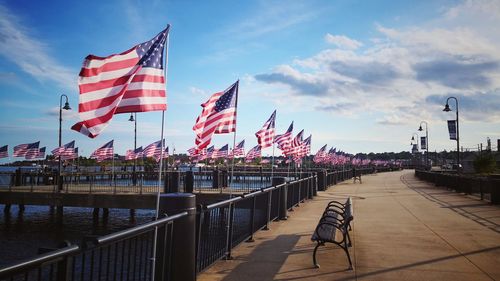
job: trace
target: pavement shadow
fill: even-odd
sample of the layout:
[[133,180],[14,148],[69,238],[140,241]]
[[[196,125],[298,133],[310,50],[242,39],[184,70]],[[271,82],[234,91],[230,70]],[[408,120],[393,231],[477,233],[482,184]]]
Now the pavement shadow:
[[[439,205],[443,208],[447,208],[458,214],[475,222],[497,233],[500,233],[500,224],[495,221],[496,216],[490,218],[482,214],[481,213],[482,209],[478,212],[471,212],[465,208],[474,208],[478,209],[482,207],[490,208],[493,210],[498,210],[497,207],[491,205],[485,202],[479,201],[471,201],[475,199],[467,198],[460,198],[463,199],[459,201],[445,200],[436,196],[437,195],[458,195],[458,193],[451,191],[447,192],[431,193],[425,191],[425,188],[420,188],[415,186],[412,181],[421,182],[417,179],[411,179],[407,178],[409,174],[401,175],[401,181],[409,188],[413,190],[428,200],[435,203]],[[467,202],[459,205],[453,204],[458,202]]]
[[[245,260],[245,261],[236,266],[229,274],[225,276],[222,280],[226,281],[243,280],[249,280],[253,275],[256,279],[254,280],[261,280],[256,276],[265,276],[271,280],[273,279],[285,262],[299,240],[301,236],[299,235],[278,235],[275,239],[263,242],[257,245],[253,250],[251,254],[244,257],[239,257],[238,260]],[[253,260],[249,257],[259,257],[259,260]],[[262,264],[256,267],[256,262],[260,262]]]

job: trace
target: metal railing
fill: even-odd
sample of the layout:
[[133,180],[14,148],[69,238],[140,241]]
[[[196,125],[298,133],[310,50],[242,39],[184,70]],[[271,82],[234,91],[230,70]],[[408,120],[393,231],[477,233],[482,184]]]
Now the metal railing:
[[[198,207],[197,246],[197,261],[196,268],[199,273],[216,261],[222,258],[231,258],[231,250],[245,240],[252,240],[254,233],[261,229],[268,227],[270,222],[278,218],[279,214],[279,209],[284,207],[290,209],[307,199],[312,193],[312,189],[315,188],[316,176],[311,176],[306,178],[271,187],[266,188],[210,205]],[[281,206],[280,196],[287,196],[286,206]]]
[[483,200],[487,200],[494,204],[500,204],[500,178],[492,176],[488,177],[484,176],[480,176],[462,175],[443,173],[423,171],[421,170],[415,170],[415,176],[419,179],[433,183],[437,186],[442,186],[454,190],[458,192],[476,196]]
[[[151,280],[153,262],[156,262],[158,280],[168,280],[167,276],[161,274],[168,274],[171,262],[173,226],[176,220],[186,216],[188,212],[183,212],[178,214],[115,233],[101,237],[89,237],[84,240],[81,245],[71,245],[39,256],[33,259],[0,269],[0,280],[75,280]],[[155,231],[157,231],[158,248],[165,249],[162,251],[156,251],[156,259],[153,255],[153,250]]]

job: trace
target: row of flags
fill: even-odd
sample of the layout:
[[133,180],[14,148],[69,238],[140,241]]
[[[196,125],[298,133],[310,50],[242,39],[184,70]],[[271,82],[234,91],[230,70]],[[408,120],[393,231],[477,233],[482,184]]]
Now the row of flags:
[[[245,156],[244,149],[245,140],[241,140],[235,149],[230,150],[227,144],[218,149],[213,146],[202,150],[196,155],[196,148],[189,149],[190,157],[196,161],[201,161],[209,159],[230,158],[244,156],[245,163],[251,162],[257,158],[261,158],[262,147],[260,144],[252,147]],[[380,160],[360,159],[347,154],[332,147],[328,152],[326,151],[327,145],[323,145],[313,157],[313,162],[318,164],[344,165],[349,164],[359,166],[373,165],[380,166],[384,166],[395,163],[388,161]],[[142,146],[134,150],[127,150],[125,157],[126,160],[132,160],[147,157],[152,157],[159,161],[160,159],[162,145],[160,141],[156,141],[143,149]],[[39,142],[33,143],[21,144],[14,147],[13,157],[25,157],[25,159],[45,158],[45,153],[46,147],[38,148]],[[68,143],[51,151],[52,154],[57,158],[61,157],[62,160],[69,160],[78,158],[78,147],[75,148],[75,140]],[[95,159],[99,162],[113,158],[114,152],[114,140],[112,140],[101,147],[97,149],[91,154],[90,158]],[[8,157],[8,145],[0,147],[0,158],[4,158]],[[303,157],[308,155],[310,151],[310,145],[305,145],[306,149],[299,153],[299,157]],[[166,147],[163,154],[164,159],[169,157],[169,148]],[[301,159],[290,158],[297,162]],[[264,160],[260,163],[266,163],[270,160]],[[307,138],[303,143],[310,143]],[[287,163],[291,162],[287,159]]]
[[[92,138],[97,137],[109,124],[114,114],[166,110],[166,63],[162,57],[168,43],[170,24],[150,40],[139,44],[124,52],[104,57],[89,55],[84,60],[79,76],[79,116],[81,121],[72,126],[72,129]],[[285,134],[275,135],[276,109],[271,115],[259,131],[255,133],[258,144],[245,154],[244,150],[245,140],[242,141],[231,150],[227,144],[218,149],[209,146],[214,134],[236,133],[237,108],[239,84],[239,79],[225,90],[212,95],[205,103],[201,104],[202,110],[193,127],[195,135],[195,146],[187,151],[193,159],[198,160],[245,156],[246,162],[261,157],[261,150],[275,144],[289,160],[300,162],[303,157],[310,154],[312,135],[304,139],[304,129],[293,138],[293,120]],[[143,157],[153,157],[159,162],[163,151],[164,158],[168,157],[168,147],[165,148],[165,139],[143,147],[126,151],[126,159],[131,160]],[[28,159],[44,158],[46,147],[39,148],[39,142],[22,144],[15,147],[13,156]],[[78,149],[73,141],[51,151],[53,155],[62,159],[74,159],[78,157]],[[326,145],[314,156],[315,162],[342,163],[346,161],[340,153],[325,153]],[[101,161],[114,157],[113,139],[90,154],[92,158]],[[8,146],[2,146],[0,150],[0,158],[8,156]]]

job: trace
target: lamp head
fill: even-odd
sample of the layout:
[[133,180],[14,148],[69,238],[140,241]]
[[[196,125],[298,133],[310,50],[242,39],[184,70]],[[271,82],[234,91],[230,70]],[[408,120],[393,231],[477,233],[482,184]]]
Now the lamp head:
[[70,108],[69,102],[66,101],[64,106],[63,109],[66,110],[71,110],[71,106]]
[[135,120],[132,113],[131,113],[130,117],[128,121],[132,121],[131,122],[135,121]]
[[422,131],[423,129],[421,125],[420,125],[418,129],[418,131]]
[[444,106],[446,107],[442,110],[446,112],[452,111],[451,110],[448,103]]

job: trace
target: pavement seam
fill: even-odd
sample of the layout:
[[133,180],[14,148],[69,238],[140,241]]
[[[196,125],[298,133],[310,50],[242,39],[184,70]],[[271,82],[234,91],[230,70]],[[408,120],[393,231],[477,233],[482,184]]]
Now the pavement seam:
[[[433,233],[454,250],[468,261],[475,267],[480,271],[483,273],[492,280],[496,280],[486,272],[483,270],[459,250],[450,243],[444,238],[436,232],[428,225],[424,222],[410,210],[399,201],[396,197],[391,194],[391,197],[403,208],[418,221]],[[405,174],[403,174],[400,178],[401,182],[408,188],[409,188],[415,192],[412,188],[407,185],[405,178]],[[384,188],[386,187],[386,183],[384,180]],[[423,197],[425,196],[420,195]]]

